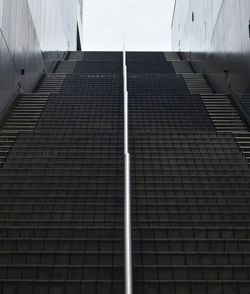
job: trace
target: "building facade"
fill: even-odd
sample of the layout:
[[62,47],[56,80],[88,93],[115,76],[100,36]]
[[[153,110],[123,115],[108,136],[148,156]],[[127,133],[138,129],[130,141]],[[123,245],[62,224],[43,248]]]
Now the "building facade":
[[77,4],[77,20],[78,26],[79,40],[78,40],[80,43],[81,47],[83,47],[83,0],[76,0],[78,1]]
[[172,42],[173,50],[182,51],[187,58],[195,62],[196,65],[211,75],[216,84],[219,85],[222,91],[232,91],[240,97],[244,96],[248,89],[250,66],[250,31],[249,20],[250,2],[247,0],[176,0],[172,24]]
[[77,6],[79,3],[75,0],[0,0],[0,73],[1,77],[0,82],[0,113],[4,114],[4,110],[8,108],[12,101],[11,97],[15,97],[18,92],[28,92],[33,88],[43,73],[51,68],[56,60],[60,59],[66,51],[72,50],[76,50],[77,42]]

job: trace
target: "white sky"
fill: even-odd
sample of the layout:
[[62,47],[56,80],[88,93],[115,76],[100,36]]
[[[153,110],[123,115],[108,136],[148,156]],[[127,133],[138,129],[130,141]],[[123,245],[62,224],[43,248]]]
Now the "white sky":
[[122,50],[123,45],[123,36],[125,36],[127,50],[142,51],[166,51],[171,50],[171,24],[174,2],[174,0],[84,0],[84,18],[83,22],[84,30],[84,46],[83,50]]

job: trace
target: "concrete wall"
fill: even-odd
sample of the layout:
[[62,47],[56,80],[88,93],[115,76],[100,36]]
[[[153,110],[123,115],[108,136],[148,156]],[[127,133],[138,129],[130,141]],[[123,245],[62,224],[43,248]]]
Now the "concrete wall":
[[[173,50],[179,50],[185,53],[186,56],[192,60],[199,60],[196,65],[210,74],[223,91],[228,91],[231,89],[240,96],[245,92],[248,87],[250,80],[250,43],[249,32],[250,8],[250,0],[176,0],[176,6],[172,26],[172,42]],[[194,19],[192,22],[192,13]]]
[[[23,91],[30,92],[40,77],[41,74],[44,70],[44,64],[40,47],[36,32],[31,15],[29,7],[26,0],[0,0],[0,120],[8,107],[12,102],[14,97],[19,91]],[[22,69],[25,71],[22,75]]]

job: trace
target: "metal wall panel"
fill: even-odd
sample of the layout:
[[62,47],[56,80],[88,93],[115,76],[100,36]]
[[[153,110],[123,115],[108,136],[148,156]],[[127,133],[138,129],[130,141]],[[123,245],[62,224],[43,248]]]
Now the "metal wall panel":
[[[67,42],[68,47],[68,51],[74,51],[76,50],[77,38],[77,0],[69,0],[71,1],[65,0],[59,0],[59,7],[60,9],[63,22],[63,28]],[[59,48],[59,50],[63,50]]]
[[53,66],[56,60],[62,59],[65,51],[72,51],[76,50],[77,38],[77,0],[28,0],[29,5],[36,30],[41,49],[43,53],[44,61],[47,69],[50,70]]
[[2,27],[2,23],[3,9],[3,0],[0,0],[0,29]]
[[55,60],[60,59],[65,51],[76,49],[77,27],[77,0],[0,0],[0,83],[0,118],[11,103],[13,98],[19,91],[30,92],[43,72],[53,64]]
[[[28,4],[26,0],[0,0],[2,4],[2,24],[0,30],[0,78],[0,119],[12,101],[13,97],[20,91],[30,92],[40,77],[45,68],[38,40]],[[25,70],[22,76],[21,70]]]
[[189,51],[198,52],[203,51],[209,46],[211,39],[213,35],[214,29],[223,0],[176,0],[175,10],[173,19],[172,28],[172,45],[174,50]]
[[[176,0],[176,7],[172,27],[172,42],[173,50],[179,50],[186,53],[186,56],[192,60],[200,60],[199,65],[211,75],[223,91],[232,91],[236,93],[240,96],[247,90],[250,80],[250,39],[249,32],[250,8],[250,0]],[[194,15],[194,21],[192,21],[192,12]],[[183,9],[185,3],[188,8]]]
[[77,0],[77,18],[79,30],[80,39],[81,43],[81,47],[83,48],[83,27],[84,29],[83,24],[83,0]]
[[0,112],[2,112],[8,104],[9,100],[16,91],[17,91],[18,87],[18,75],[15,68],[11,55],[9,54],[9,50],[4,40],[2,33],[1,34],[1,44],[0,53],[1,57],[0,58],[1,62],[0,65],[0,77],[1,75],[0,82]]
[[72,51],[76,50],[77,24],[77,4],[76,0],[28,0],[28,1],[35,26],[42,51]]

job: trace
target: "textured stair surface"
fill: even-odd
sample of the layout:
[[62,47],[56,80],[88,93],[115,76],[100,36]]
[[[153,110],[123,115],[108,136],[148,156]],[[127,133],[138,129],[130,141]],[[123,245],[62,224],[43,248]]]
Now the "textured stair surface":
[[[241,137],[247,132],[247,128],[227,95],[215,95],[202,74],[192,72],[190,65],[173,54],[165,54],[165,64],[158,54],[142,54],[137,60],[138,53],[128,57],[135,62],[128,65],[130,147],[132,167],[133,225],[133,246],[135,293],[162,294],[189,294],[228,293],[241,294],[250,293],[249,286],[248,235],[248,207],[250,191],[250,182],[248,164],[240,147],[245,141],[244,150],[249,146],[249,136]],[[172,59],[173,67],[167,66]],[[232,132],[242,132],[238,136]],[[134,69],[145,69],[140,72]]]
[[123,293],[123,185],[123,112],[122,53],[111,54],[107,53],[78,53],[69,54],[69,60],[57,65],[56,72],[45,76],[37,88],[36,93],[24,95],[18,99],[3,127],[1,135],[1,149],[6,152],[0,172],[2,178],[0,185],[0,241],[1,245],[0,280],[0,294],[20,294]]
[[[19,96],[2,126],[0,138],[0,294],[124,294],[124,288],[124,220],[123,95],[123,57],[121,52],[70,52],[66,60],[58,63],[54,72],[44,76],[34,93]],[[202,73],[195,73],[192,65],[175,52],[127,52],[129,104],[129,140],[131,159],[134,294],[250,294],[250,134],[238,110],[228,95],[214,93]]]

